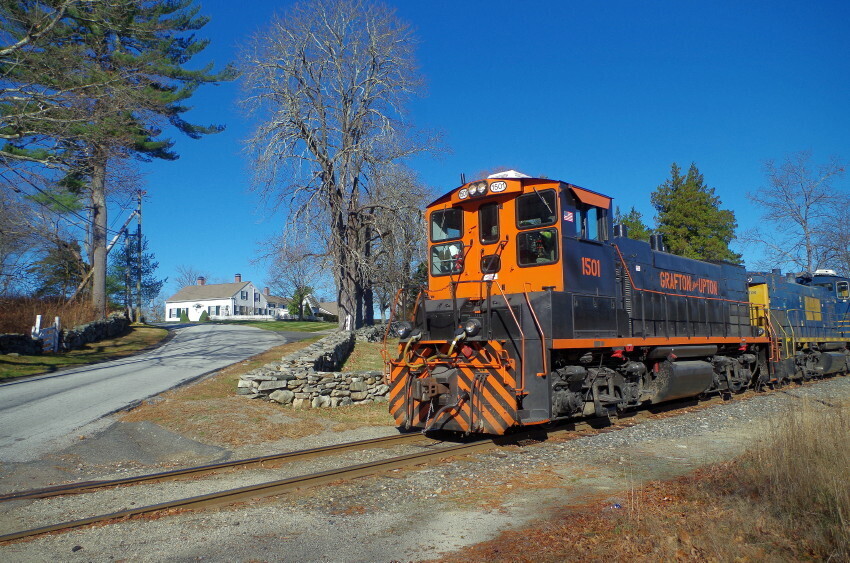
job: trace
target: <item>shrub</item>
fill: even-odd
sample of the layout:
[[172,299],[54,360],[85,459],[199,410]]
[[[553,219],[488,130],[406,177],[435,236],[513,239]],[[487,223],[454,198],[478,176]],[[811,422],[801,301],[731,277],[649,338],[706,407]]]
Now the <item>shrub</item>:
[[180,322],[189,322],[189,320],[187,310],[183,309],[181,309],[180,316],[179,318]]
[[201,315],[200,314],[199,322],[209,322],[210,320],[209,315],[207,311],[203,311]]

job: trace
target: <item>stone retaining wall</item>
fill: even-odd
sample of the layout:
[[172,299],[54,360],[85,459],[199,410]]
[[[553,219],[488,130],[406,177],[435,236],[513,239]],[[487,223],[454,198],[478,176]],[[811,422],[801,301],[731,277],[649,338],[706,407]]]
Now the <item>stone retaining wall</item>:
[[[129,331],[130,320],[121,313],[111,315],[104,320],[95,321],[66,330],[62,331],[61,349],[65,351],[83,348],[87,344],[124,335]],[[0,354],[6,354],[15,353],[25,355],[38,355],[42,353],[42,341],[25,334],[0,334]]]
[[130,320],[122,313],[109,315],[105,320],[95,321],[66,330],[62,331],[62,341],[61,345],[63,350],[71,350],[83,348],[86,344],[100,341],[106,339],[122,336],[128,333],[130,326]]
[[21,334],[0,334],[0,354],[37,355],[42,354],[42,345],[40,340],[33,339],[29,335]]
[[341,331],[328,336],[295,353],[284,357],[278,362],[273,362],[242,375],[237,385],[237,393],[254,398],[263,397],[281,404],[299,408],[333,407],[386,401],[389,388],[382,382],[382,372],[341,373],[334,371],[341,368],[354,346],[355,332]]

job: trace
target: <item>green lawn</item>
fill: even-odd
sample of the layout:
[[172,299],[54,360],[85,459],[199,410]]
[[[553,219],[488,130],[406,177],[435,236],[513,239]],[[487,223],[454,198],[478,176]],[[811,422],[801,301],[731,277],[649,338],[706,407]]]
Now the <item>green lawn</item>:
[[266,330],[277,331],[314,332],[337,328],[338,324],[334,323],[305,321],[224,321],[223,324],[238,324],[260,328]]
[[128,335],[121,337],[89,344],[83,349],[57,354],[46,354],[35,356],[19,355],[21,356],[0,355],[0,381],[16,377],[51,373],[64,368],[90,364],[131,355],[160,342],[168,333],[165,329],[146,326],[134,326]]

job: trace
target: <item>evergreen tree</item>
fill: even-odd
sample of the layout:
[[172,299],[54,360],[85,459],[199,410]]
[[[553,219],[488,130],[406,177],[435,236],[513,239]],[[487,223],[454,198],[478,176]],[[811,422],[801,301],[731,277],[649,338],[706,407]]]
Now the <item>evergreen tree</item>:
[[297,315],[299,321],[304,319],[304,299],[313,293],[313,289],[311,286],[299,285],[295,289],[292,299],[289,304],[288,309],[289,313],[294,316]]
[[[128,237],[120,251],[115,247],[110,254],[110,261],[106,283],[107,290],[111,304],[122,306],[132,317],[133,307],[137,297],[136,290],[139,271],[139,264],[136,237]],[[154,259],[154,254],[148,251],[148,239],[143,236],[141,264],[142,281],[141,285],[142,297],[142,307],[147,315],[156,305],[156,300],[168,278],[158,279],[155,275],[159,265]]]
[[684,176],[677,164],[673,163],[671,167],[671,176],[651,194],[651,201],[657,212],[657,231],[664,236],[664,243],[671,253],[700,260],[721,260],[740,264],[741,255],[730,250],[729,243],[735,238],[736,220],[733,211],[720,208],[721,201],[715,194],[714,189],[705,185],[704,178],[693,162]]
[[621,214],[619,207],[616,208],[615,215],[615,222],[626,226],[628,231],[628,237],[632,239],[644,241],[649,241],[650,229],[644,222],[641,214],[633,205],[625,216]]
[[[189,70],[184,66],[209,43],[193,34],[209,21],[200,15],[192,0],[118,0],[106,2],[77,0],[65,2],[45,2],[52,9],[35,20],[54,22],[53,31],[41,37],[47,44],[14,52],[38,63],[33,72],[20,77],[13,71],[19,60],[2,61],[3,78],[35,86],[30,89],[40,96],[47,96],[48,107],[67,113],[66,128],[60,131],[27,127],[31,111],[14,109],[25,118],[3,124],[18,131],[3,131],[11,141],[3,151],[11,155],[44,147],[46,143],[32,143],[35,138],[57,139],[66,154],[63,158],[85,182],[92,213],[91,258],[93,273],[92,299],[95,309],[102,314],[106,303],[106,232],[107,218],[105,186],[108,163],[113,159],[133,156],[145,160],[156,158],[175,160],[178,155],[172,151],[173,141],[162,136],[161,125],[166,122],[192,139],[220,131],[222,126],[201,126],[189,123],[182,116],[190,107],[185,103],[201,84],[234,79],[237,72],[230,66],[215,74],[212,63],[199,70]],[[4,20],[13,22],[19,13],[29,16],[42,7],[36,3],[19,0],[2,3]],[[38,26],[28,23],[22,26],[6,25],[5,30],[13,40],[25,41]]]
[[36,297],[58,298],[65,299],[71,296],[87,271],[81,257],[80,244],[76,241],[57,240],[55,245],[48,250],[43,257],[28,268],[27,274],[37,281]]

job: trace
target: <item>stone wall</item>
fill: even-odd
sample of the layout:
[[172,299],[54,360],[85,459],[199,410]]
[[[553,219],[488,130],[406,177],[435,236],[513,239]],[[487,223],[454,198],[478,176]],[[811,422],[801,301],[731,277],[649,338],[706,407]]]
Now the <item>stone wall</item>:
[[[96,321],[62,331],[61,349],[65,351],[79,349],[87,344],[110,338],[114,338],[128,333],[131,322],[121,313],[111,315],[105,320]],[[42,340],[32,338],[28,335],[20,334],[0,334],[0,354],[9,354],[13,353],[25,355],[38,355],[42,353]]]
[[40,340],[33,339],[29,335],[21,334],[0,334],[0,354],[37,355],[42,354],[42,345]]
[[122,336],[128,333],[130,325],[129,319],[122,313],[117,313],[109,316],[104,320],[95,321],[66,330],[62,331],[62,341],[61,345],[63,350],[71,350],[83,348],[86,344],[100,341],[106,339]]
[[254,398],[263,397],[281,404],[299,408],[333,407],[386,401],[389,388],[382,382],[382,372],[341,373],[334,371],[341,368],[354,346],[355,332],[341,330],[293,354],[284,357],[278,362],[273,362],[242,375],[237,385],[237,393]]

